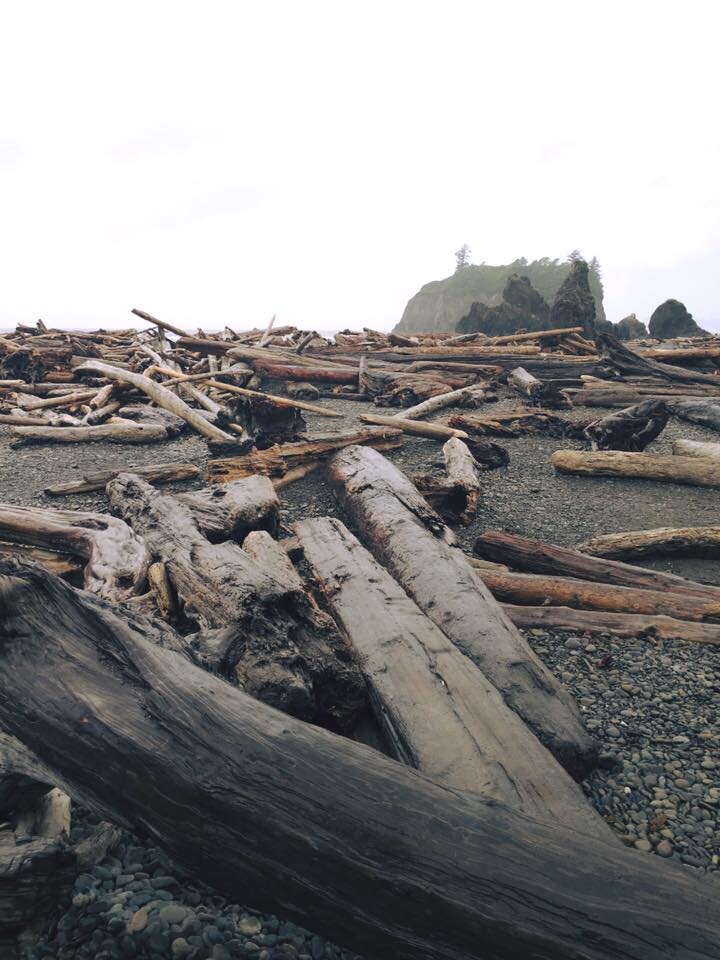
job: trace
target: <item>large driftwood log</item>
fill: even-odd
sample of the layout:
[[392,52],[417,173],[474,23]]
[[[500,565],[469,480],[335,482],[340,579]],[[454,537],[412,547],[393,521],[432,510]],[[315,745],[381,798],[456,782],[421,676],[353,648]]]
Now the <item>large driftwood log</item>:
[[636,405],[629,407],[595,421],[585,428],[585,435],[592,443],[593,449],[610,450],[641,451],[663,431],[669,418],[668,405],[662,400],[646,400]]
[[119,468],[100,471],[92,471],[85,473],[78,479],[54,484],[45,488],[44,493],[54,496],[59,496],[77,493],[81,493],[104,489],[108,482],[113,479],[121,473],[131,472],[142,477],[149,482],[156,483],[167,483],[180,481],[197,477],[200,473],[200,468],[191,464],[177,463],[145,465],[128,464]]
[[359,654],[362,669],[369,686],[371,704],[396,758],[451,786],[494,799],[541,820],[555,819],[578,831],[607,836],[607,827],[590,814],[584,795],[480,671],[442,633],[339,520],[320,518],[295,523],[294,530],[305,557],[322,589],[330,609]]
[[193,647],[206,666],[243,685],[246,692],[304,719],[349,723],[361,709],[364,699],[363,683],[346,647],[296,583],[278,577],[234,542],[210,543],[201,532],[191,504],[160,493],[140,478],[125,473],[107,485],[111,505],[144,539],[150,554],[162,560],[185,624],[195,624],[204,632],[193,636]]
[[85,588],[103,598],[116,601],[124,599],[140,592],[145,582],[148,560],[145,544],[125,523],[111,516],[86,512],[24,507],[10,504],[0,504],[0,539],[52,549],[82,557],[86,562],[83,576]]
[[371,428],[340,434],[331,434],[295,443],[280,444],[263,451],[254,451],[242,456],[209,460],[208,466],[208,479],[210,483],[225,483],[231,480],[256,474],[283,476],[288,472],[309,462],[316,464],[321,459],[348,445],[365,444],[383,448],[399,447],[404,440],[400,430],[386,427],[381,429]]
[[168,439],[169,435],[167,430],[163,425],[155,423],[132,423],[128,421],[121,423],[111,423],[92,426],[43,427],[37,426],[17,426],[12,428],[11,432],[14,438],[12,447],[19,447],[33,444],[52,443],[83,443],[87,442],[138,443],[159,442]]
[[622,374],[653,376],[666,380],[680,381],[686,383],[707,383],[717,387],[719,382],[715,375],[700,373],[692,370],[657,361],[640,355],[634,352],[610,334],[600,333],[596,339],[601,356]]
[[597,753],[595,744],[585,731],[575,701],[534,654],[504,614],[495,600],[465,559],[451,532],[418,492],[409,479],[374,449],[354,446],[340,452],[329,462],[329,476],[337,497],[370,550],[452,642],[482,670],[510,705],[573,775],[581,777],[596,763]]
[[560,450],[551,455],[550,462],[559,472],[590,476],[621,477],[711,487],[720,487],[720,464],[709,458],[704,459],[681,456],[655,456],[638,452]]
[[667,527],[638,531],[630,531],[593,537],[578,546],[579,550],[590,555],[615,559],[624,558],[636,559],[661,556],[688,556],[717,557],[720,553],[720,526],[673,528]]
[[[0,722],[55,768],[97,813],[141,829],[180,863],[233,900],[252,898],[254,907],[278,911],[370,955],[411,960],[520,960],[532,956],[573,960],[715,960],[719,935],[716,880],[673,864],[568,830],[563,823],[545,824],[438,784],[364,747],[275,712],[150,641],[101,607],[84,608],[84,597],[39,570],[3,564],[0,629]],[[40,664],[46,682],[36,683]]]
[[498,571],[478,571],[483,581],[497,599],[508,603],[534,605],[547,604],[585,609],[655,616],[662,615],[686,620],[703,621],[720,619],[720,595],[712,599],[703,597],[685,596],[680,593],[656,591],[604,584],[571,578],[522,573],[505,573]]
[[158,406],[182,418],[199,433],[210,441],[222,444],[233,444],[235,440],[232,435],[226,433],[207,420],[164,386],[143,375],[95,360],[88,360],[76,369],[76,373],[82,374],[83,372],[98,373],[114,382],[127,383],[141,390]]
[[720,625],[686,621],[664,616],[652,616],[576,609],[559,606],[523,606],[503,604],[503,608],[515,625],[523,629],[543,628],[549,630],[573,631],[582,634],[608,634],[626,639],[677,640],[701,644],[720,645]]
[[176,499],[189,507],[198,528],[212,544],[232,539],[240,543],[249,532],[255,530],[266,530],[273,534],[277,533],[279,522],[279,501],[273,485],[266,476],[256,475],[198,491],[176,494]]
[[277,443],[290,442],[301,439],[307,426],[299,408],[275,404],[271,399],[261,396],[238,396],[229,401],[228,405],[234,421],[241,424],[247,435],[252,438],[255,447],[265,449]]
[[677,399],[673,398],[666,403],[672,415],[680,419],[705,426],[716,431],[720,431],[720,398],[711,398],[707,399],[697,398],[685,398]]
[[517,570],[562,577],[568,577],[595,582],[654,591],[668,591],[690,596],[704,597],[711,600],[720,598],[720,587],[698,583],[666,572],[652,570],[612,560],[593,557],[580,550],[562,547],[500,531],[493,530],[484,532],[475,542],[474,552],[485,560],[511,567]]
[[695,441],[687,439],[678,439],[673,442],[672,449],[673,455],[688,457],[711,458],[720,464],[720,443]]

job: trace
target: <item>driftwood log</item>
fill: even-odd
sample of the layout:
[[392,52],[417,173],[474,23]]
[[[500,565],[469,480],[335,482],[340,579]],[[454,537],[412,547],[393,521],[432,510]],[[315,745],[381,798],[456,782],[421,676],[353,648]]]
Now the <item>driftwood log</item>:
[[86,561],[83,576],[85,589],[108,600],[118,601],[142,592],[147,571],[148,557],[144,542],[121,520],[104,514],[27,507],[9,504],[0,504],[0,539],[8,541],[51,549],[81,557]]
[[718,378],[711,374],[705,374],[692,370],[657,361],[637,354],[610,334],[602,333],[596,338],[599,351],[604,359],[623,375],[634,375],[659,377],[667,381],[679,381],[685,383],[708,383],[717,388],[718,384]]
[[365,544],[444,634],[481,669],[510,705],[573,776],[583,777],[597,760],[596,746],[584,729],[577,706],[570,695],[539,660],[501,610],[486,587],[467,562],[450,530],[427,504],[410,480],[377,451],[354,445],[336,454],[327,467],[334,491]]
[[667,404],[671,414],[679,419],[704,426],[720,432],[720,398],[705,399],[699,398],[668,399]]
[[255,697],[304,719],[349,724],[364,704],[364,686],[347,648],[327,618],[320,615],[298,583],[274,574],[248,552],[233,542],[210,543],[200,529],[205,513],[196,518],[194,503],[160,493],[140,478],[124,473],[107,485],[111,505],[144,539],[150,554],[163,562],[183,625],[196,625],[203,632],[193,635],[193,646],[204,665],[239,684]]
[[180,481],[197,477],[200,473],[200,468],[191,464],[179,463],[144,465],[127,464],[119,468],[101,471],[86,472],[79,479],[58,483],[45,488],[44,493],[53,496],[59,496],[87,492],[104,489],[108,482],[116,477],[120,473],[131,472],[152,483],[167,483]]
[[256,474],[282,477],[290,471],[309,463],[313,464],[313,470],[321,459],[326,458],[338,450],[353,444],[366,444],[385,449],[402,446],[403,436],[399,429],[386,427],[381,429],[369,428],[348,433],[326,435],[295,443],[280,444],[262,451],[254,451],[241,456],[209,460],[208,466],[208,482],[213,483],[225,483],[231,480]]
[[720,591],[715,598],[687,596],[677,592],[665,592],[604,584],[566,577],[484,570],[478,573],[497,600],[514,604],[566,606],[582,609],[673,617],[677,619],[696,621],[720,621]]
[[662,400],[646,400],[636,405],[626,408],[615,413],[594,421],[584,429],[585,436],[592,442],[593,449],[606,450],[641,451],[660,434],[667,424],[669,417],[668,405]]
[[406,409],[395,416],[401,419],[410,420],[424,417],[450,406],[473,407],[479,406],[486,399],[486,392],[483,386],[474,385],[456,390],[449,391],[430,398],[412,407]]
[[666,572],[652,570],[612,560],[589,556],[583,551],[554,545],[500,531],[493,530],[484,532],[474,543],[474,552],[484,560],[506,565],[517,570],[559,577],[568,577],[601,583],[647,590],[673,592],[688,596],[703,597],[712,600],[720,598],[720,587],[698,583]]
[[144,393],[158,406],[182,418],[199,433],[208,440],[221,444],[235,444],[235,438],[217,427],[165,387],[143,375],[96,360],[88,360],[76,369],[76,373],[81,374],[85,372],[100,374],[113,382],[126,383],[139,389]]
[[631,639],[674,640],[703,644],[720,645],[720,625],[686,621],[664,616],[653,616],[583,610],[559,606],[523,606],[503,604],[503,608],[515,625],[522,629],[539,628],[549,630],[558,630],[589,634],[610,634],[616,637]]
[[279,501],[273,485],[266,476],[256,475],[198,491],[176,494],[175,498],[189,508],[197,527],[212,544],[232,539],[239,543],[253,530],[266,530],[275,536],[279,525]]
[[636,559],[661,556],[686,556],[717,557],[720,553],[720,525],[699,527],[672,528],[667,527],[638,531],[630,531],[593,537],[578,546],[578,550],[593,556],[617,559],[623,558]]
[[148,423],[133,423],[128,421],[121,423],[113,423],[94,426],[49,426],[45,427],[35,426],[13,426],[11,433],[15,439],[11,445],[15,447],[46,443],[74,443],[97,442],[129,443],[133,444],[166,441],[169,436],[167,429],[162,424]]
[[518,392],[523,395],[530,404],[552,409],[564,409],[570,407],[571,403],[566,395],[560,391],[555,384],[542,381],[522,367],[517,367],[508,374],[508,384]]
[[673,442],[672,449],[673,455],[688,457],[711,458],[720,464],[720,443],[710,442],[695,441],[687,439],[678,439]]
[[360,420],[367,423],[399,429],[406,433],[436,439],[446,440],[452,437],[457,437],[461,439],[467,439],[468,435],[464,430],[451,428],[442,424],[434,423],[428,423],[405,419],[399,416],[384,416],[373,414],[361,414]]
[[431,505],[447,523],[469,523],[475,514],[480,496],[479,466],[467,445],[459,438],[451,438],[443,446],[444,474],[429,474],[417,476],[413,478],[418,489]]
[[571,450],[560,450],[551,455],[550,462],[559,472],[581,475],[641,479],[709,487],[720,487],[720,464],[709,458],[696,458],[684,456],[656,456],[636,452],[604,451],[590,452]]
[[[720,933],[716,879],[567,829],[563,823],[546,824],[439,784],[363,746],[279,714],[147,639],[142,633],[98,605],[85,609],[83,596],[42,571],[5,563],[0,598],[0,723],[52,766],[64,783],[98,813],[144,831],[174,859],[234,901],[251,897],[256,908],[274,910],[367,954],[405,960],[520,960],[532,956],[573,960],[715,960]],[[36,683],[39,668],[46,682]]]
[[339,520],[320,518],[295,523],[294,533],[333,614],[359,654],[361,666],[370,691],[370,703],[396,758],[448,785],[480,794],[525,812],[539,820],[556,819],[579,831],[609,837],[607,826],[591,813],[581,791],[473,663],[468,661]]

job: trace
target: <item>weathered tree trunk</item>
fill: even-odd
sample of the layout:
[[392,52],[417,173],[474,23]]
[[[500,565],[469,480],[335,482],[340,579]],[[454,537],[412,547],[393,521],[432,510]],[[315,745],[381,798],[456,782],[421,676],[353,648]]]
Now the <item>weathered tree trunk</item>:
[[593,443],[593,449],[606,450],[641,451],[663,431],[669,418],[668,405],[662,400],[646,400],[636,405],[626,408],[618,412],[594,421],[585,428],[585,435]]
[[520,960],[533,956],[567,960],[715,960],[719,936],[716,879],[567,829],[563,823],[546,824],[439,784],[367,748],[275,712],[150,641],[99,604],[85,608],[85,597],[39,570],[4,563],[0,626],[0,722],[58,772],[95,811],[141,830],[190,871],[234,901],[251,899],[255,907],[279,912],[371,956],[408,960]]
[[565,577],[654,591],[666,591],[715,600],[720,599],[720,587],[698,583],[666,572],[651,570],[616,561],[589,556],[580,548],[576,549],[566,548],[494,530],[484,532],[474,543],[474,552],[483,559],[508,566],[521,571]]
[[162,560],[184,621],[206,631],[193,637],[193,647],[206,666],[239,683],[252,695],[306,720],[321,720],[334,717],[348,725],[365,702],[362,680],[346,648],[326,618],[320,617],[299,585],[277,577],[238,545],[231,542],[211,544],[200,531],[192,506],[176,497],[163,495],[139,478],[125,473],[109,483],[108,492],[113,509],[122,515],[144,539],[150,554]]
[[24,403],[24,408],[31,411],[60,406],[70,406],[89,401],[96,395],[97,391],[93,390],[77,391],[63,394],[62,396],[58,396],[41,399],[29,400]]
[[309,462],[314,463],[346,446],[365,443],[377,447],[388,448],[401,446],[403,441],[402,432],[396,428],[368,428],[348,433],[327,435],[295,443],[280,444],[263,451],[254,451],[242,456],[212,459],[208,464],[208,483],[226,483],[231,480],[256,474],[262,474],[281,477],[288,472]]
[[360,655],[361,667],[368,683],[372,708],[397,758],[446,784],[491,798],[541,820],[555,819],[578,831],[609,837],[607,827],[591,813],[581,791],[477,668],[449,641],[338,519],[320,518],[295,523],[294,532],[333,614]]
[[688,556],[717,557],[720,553],[720,526],[673,528],[667,527],[648,530],[624,532],[593,537],[579,545],[578,549],[585,553],[595,556],[619,559],[624,558],[636,559],[661,556]]
[[546,433],[552,436],[562,437],[567,436],[581,436],[584,425],[568,420],[538,408],[534,410],[522,409],[480,417],[475,415],[454,415],[447,420],[450,425],[467,431],[471,437],[498,436],[515,437],[526,434]]
[[673,442],[672,449],[673,455],[687,457],[709,458],[720,463],[720,443],[695,441],[686,439],[678,439]]
[[152,483],[165,483],[176,482],[197,477],[200,473],[200,468],[191,464],[176,463],[178,464],[157,464],[146,466],[141,466],[130,464],[113,470],[95,471],[84,473],[81,478],[53,485],[44,489],[45,494],[56,496],[87,492],[104,489],[108,482],[120,474],[131,472]]
[[319,399],[320,395],[319,389],[314,385],[310,383],[298,382],[297,383],[289,382],[286,386],[288,397],[294,400],[308,400],[310,401]]
[[356,384],[358,375],[357,369],[353,367],[296,366],[290,364],[274,363],[270,361],[257,359],[253,361],[254,368],[266,376],[282,380],[291,380],[313,382],[325,382],[345,384]]
[[708,458],[704,459],[681,456],[655,456],[643,453],[613,451],[589,452],[570,450],[559,450],[550,457],[553,466],[561,472],[589,476],[625,477],[710,487],[720,487],[720,464]]
[[508,377],[508,384],[525,397],[531,404],[553,409],[560,409],[569,408],[571,404],[566,395],[561,392],[554,384],[544,382],[539,379],[522,367],[518,367],[511,371]]
[[50,443],[78,443],[93,442],[138,443],[159,442],[168,439],[169,434],[166,428],[160,424],[146,423],[128,423],[112,423],[93,426],[42,427],[38,426],[17,426],[12,428],[11,432],[14,438],[12,446],[17,447],[35,444]]
[[240,543],[251,530],[264,530],[276,535],[279,524],[279,501],[273,485],[266,476],[256,475],[198,491],[176,494],[175,498],[189,508],[198,528],[211,543],[233,540]]
[[111,516],[86,512],[35,508],[0,503],[0,539],[53,549],[81,557],[86,561],[83,578],[86,589],[105,599],[116,601],[124,599],[140,592],[145,582],[148,560],[145,544],[125,523]]
[[701,644],[720,645],[720,625],[686,621],[664,616],[653,616],[583,610],[559,606],[522,606],[503,604],[503,608],[515,625],[523,629],[541,628],[590,634],[606,634],[629,639],[644,639],[679,640]]
[[608,611],[655,616],[662,615],[686,620],[703,621],[720,619],[720,596],[712,599],[669,592],[663,592],[604,584],[571,578],[522,573],[504,573],[487,570],[478,572],[483,581],[497,599],[509,603],[535,605],[546,604],[584,609]]
[[354,446],[340,452],[329,462],[329,476],[337,497],[370,550],[453,643],[480,668],[506,700],[573,776],[583,777],[597,760],[596,746],[583,727],[578,709],[572,698],[535,655],[504,614],[495,600],[465,559],[453,535],[405,475],[375,450]]

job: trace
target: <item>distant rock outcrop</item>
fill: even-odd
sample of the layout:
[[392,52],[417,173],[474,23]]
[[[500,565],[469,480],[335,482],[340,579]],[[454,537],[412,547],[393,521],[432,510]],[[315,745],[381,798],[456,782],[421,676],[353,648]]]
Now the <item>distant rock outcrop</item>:
[[686,337],[703,336],[708,333],[699,327],[683,303],[674,299],[669,299],[656,308],[650,319],[649,330],[651,336],[660,339],[667,339],[675,337]]
[[632,340],[644,338],[648,336],[648,330],[644,323],[641,322],[634,313],[633,313],[614,324],[614,334],[621,340]]
[[528,278],[514,273],[508,279],[503,291],[503,301],[496,306],[489,306],[480,302],[473,303],[465,316],[460,319],[456,329],[460,333],[482,332],[492,336],[511,334],[520,330],[533,331],[548,329],[550,312],[548,304],[533,286]]
[[[401,320],[393,332],[410,334],[419,332],[452,331],[456,329],[459,321],[470,312],[473,303],[494,307],[506,302],[503,297],[508,281],[513,274],[526,279],[540,297],[547,303],[552,303],[571,268],[571,263],[545,258],[530,262],[523,258],[506,265],[467,265],[459,267],[451,277],[426,284],[407,304]],[[603,293],[597,262],[591,261],[589,271],[589,283],[595,301],[596,317],[604,320]]]
[[596,330],[595,326],[596,316],[595,302],[589,284],[589,266],[583,259],[577,259],[572,262],[570,271],[559,289],[551,310],[550,319],[554,328],[573,327],[582,327],[584,336],[594,340]]

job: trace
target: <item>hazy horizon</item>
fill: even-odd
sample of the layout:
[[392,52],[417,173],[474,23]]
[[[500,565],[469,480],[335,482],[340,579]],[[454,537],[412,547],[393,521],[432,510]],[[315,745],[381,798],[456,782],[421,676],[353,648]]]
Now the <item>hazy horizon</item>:
[[0,199],[3,213],[0,327],[42,319],[52,327],[132,326],[134,305],[188,330],[263,327],[274,312],[280,323],[315,329],[391,328],[421,285],[453,273],[453,252],[464,242],[472,248],[472,263],[564,257],[575,247],[602,264],[607,319],[615,321],[634,311],[645,323],[656,305],[671,297],[683,301],[701,327],[720,330],[720,291],[715,279],[720,248],[720,202],[716,185],[720,154],[712,5],[706,2],[606,4],[600,9],[558,0],[501,5],[368,2],[358,9],[324,2],[253,7],[228,3],[126,3],[120,8],[70,0],[62,5],[41,2],[7,8],[1,74],[6,94],[0,107]]

